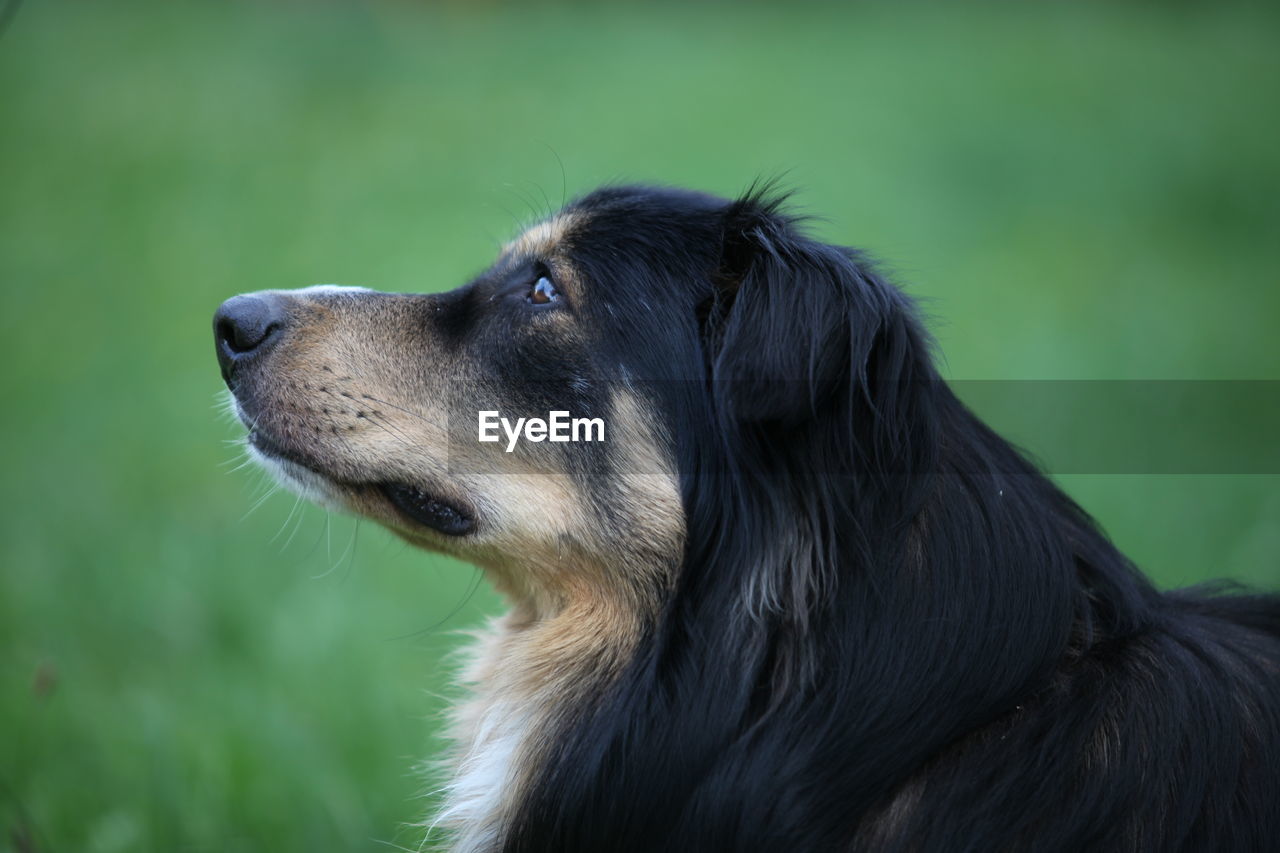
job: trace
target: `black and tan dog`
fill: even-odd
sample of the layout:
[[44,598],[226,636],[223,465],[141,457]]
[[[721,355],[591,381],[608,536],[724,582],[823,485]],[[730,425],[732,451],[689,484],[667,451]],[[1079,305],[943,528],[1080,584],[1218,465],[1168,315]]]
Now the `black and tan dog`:
[[[768,191],[731,201],[669,189],[614,187],[585,196],[505,247],[494,266],[463,288],[440,295],[400,295],[331,286],[233,297],[214,318],[218,357],[259,462],[309,499],[376,519],[412,543],[479,564],[512,605],[477,645],[466,675],[472,697],[455,712],[453,778],[439,823],[462,851],[1265,850],[1280,846],[1280,602],[1266,597],[1157,593],[1074,503],[973,416],[939,379],[912,304],[852,251],[808,240]],[[601,423],[599,441],[553,440],[554,412]],[[481,441],[484,414],[526,427]]]

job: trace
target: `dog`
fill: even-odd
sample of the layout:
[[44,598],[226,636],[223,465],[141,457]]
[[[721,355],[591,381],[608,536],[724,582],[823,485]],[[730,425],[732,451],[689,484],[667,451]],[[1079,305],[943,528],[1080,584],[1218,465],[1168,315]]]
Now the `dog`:
[[[518,236],[483,274],[453,292],[403,295],[329,286],[236,295],[215,313],[216,353],[255,458],[287,486],[325,506],[375,519],[411,544],[478,564],[511,606],[476,641],[462,675],[469,697],[453,711],[451,777],[436,824],[456,851],[890,851],[1273,850],[1280,844],[1280,598],[1208,589],[1159,593],[1107,539],[1089,515],[962,404],[939,375],[916,307],[857,251],[812,240],[774,187],[756,185],[735,200],[671,188],[611,185],[581,197]],[[581,419],[597,441],[563,439]]]

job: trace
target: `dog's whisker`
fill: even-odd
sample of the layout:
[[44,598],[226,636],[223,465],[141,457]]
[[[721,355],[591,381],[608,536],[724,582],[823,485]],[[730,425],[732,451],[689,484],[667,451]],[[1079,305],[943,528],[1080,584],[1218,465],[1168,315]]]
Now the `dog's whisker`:
[[309,546],[295,565],[300,566],[311,560],[319,549],[321,542],[324,541],[327,530],[326,525],[321,525],[315,537],[311,546]]
[[243,523],[270,498],[281,488],[277,483],[270,483],[265,493],[254,502],[246,513],[240,518],[239,523]]
[[414,450],[415,446],[403,432],[395,428],[388,422],[384,422],[374,416],[366,414],[365,419],[380,428],[403,446],[407,450]]
[[302,495],[297,495],[292,507],[275,535],[274,534],[267,544],[272,544],[280,537],[289,526],[302,503]]
[[343,579],[344,583],[349,580],[353,571],[356,553],[359,540],[359,535],[361,528],[361,519],[357,518],[354,523],[352,535],[349,546],[350,555],[347,561],[347,567]]
[[[535,216],[540,220],[548,218],[553,214],[554,210],[552,203],[544,188],[536,181],[531,180],[529,181],[541,196],[542,200],[542,206],[535,211]],[[536,197],[533,198],[536,202]]]
[[512,183],[505,183],[504,186],[508,191],[524,204],[529,211],[529,218],[516,218],[517,223],[522,222],[526,222],[531,219],[535,222],[541,218],[538,207],[534,198],[526,194],[525,189]]
[[252,456],[246,454],[241,460],[232,460],[222,463],[224,466],[229,465],[233,465],[225,472],[229,475],[234,474],[246,468],[251,467],[256,463]]
[[394,842],[383,839],[371,838],[367,839],[374,843],[389,847],[395,850],[402,851],[402,853],[422,853],[422,847],[415,849],[406,847]]
[[306,516],[305,507],[297,516],[290,533],[281,547],[280,552],[282,554],[286,552],[302,526]]
[[442,618],[433,624],[421,629],[402,635],[386,638],[386,642],[396,642],[416,638],[438,630],[466,607],[479,589],[483,580],[483,575],[479,570],[475,570],[474,576],[461,600]]
[[362,395],[367,400],[391,407],[408,415],[436,427],[443,427],[444,423],[438,419],[434,419],[422,414],[403,407],[396,404],[366,393]]
[[[349,541],[348,545],[336,561],[332,561],[332,556],[330,552],[328,556],[332,564],[326,571],[311,576],[311,580],[317,580],[325,578],[334,573],[341,565],[350,552],[353,561],[354,559],[354,550],[357,539],[359,528],[358,519],[353,526],[352,538]],[[328,528],[326,528],[326,535],[328,535]],[[328,515],[325,522],[328,523]]]

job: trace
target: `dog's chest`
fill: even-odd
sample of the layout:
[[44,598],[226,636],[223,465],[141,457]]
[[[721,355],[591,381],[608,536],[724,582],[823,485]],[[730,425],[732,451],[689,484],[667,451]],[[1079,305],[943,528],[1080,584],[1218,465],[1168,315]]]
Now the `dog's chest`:
[[525,795],[534,781],[559,727],[576,716],[574,710],[604,689],[633,650],[637,632],[633,626],[610,616],[610,608],[567,609],[549,620],[531,620],[511,614],[498,618],[471,646],[460,676],[471,695],[451,713],[451,781],[445,788],[444,805],[433,825],[448,831],[455,851],[478,853],[498,848]]
[[514,638],[504,619],[499,619],[471,645],[459,678],[470,695],[452,710],[449,734],[453,744],[449,769],[453,777],[445,788],[444,804],[433,824],[451,833],[451,849],[463,853],[478,853],[495,849],[500,843],[508,823],[512,818],[533,757],[536,734],[544,718],[535,696],[520,686],[503,664]]

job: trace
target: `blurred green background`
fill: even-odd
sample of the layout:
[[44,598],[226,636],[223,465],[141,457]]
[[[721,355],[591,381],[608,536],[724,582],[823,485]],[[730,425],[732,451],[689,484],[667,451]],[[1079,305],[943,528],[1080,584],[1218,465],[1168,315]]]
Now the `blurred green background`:
[[[447,650],[500,603],[471,567],[409,551],[379,530],[271,495],[258,472],[234,471],[240,430],[217,413],[210,313],[235,291],[336,282],[392,290],[450,289],[487,264],[498,242],[549,204],[608,179],[656,180],[733,194],[759,175],[785,171],[823,237],[868,248],[927,305],[953,378],[1280,379],[1280,28],[1267,7],[1097,4],[508,6],[496,4],[76,4],[27,0],[0,41],[0,341],[4,462],[0,541],[0,815],[10,850],[172,851],[416,849],[432,783],[414,768],[440,748],[434,734],[448,688]],[[1076,476],[1060,478],[1163,586],[1220,576],[1280,587],[1280,478],[1269,476]],[[1066,410],[1062,429],[1088,430]]]

